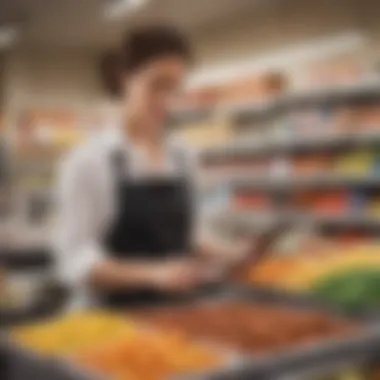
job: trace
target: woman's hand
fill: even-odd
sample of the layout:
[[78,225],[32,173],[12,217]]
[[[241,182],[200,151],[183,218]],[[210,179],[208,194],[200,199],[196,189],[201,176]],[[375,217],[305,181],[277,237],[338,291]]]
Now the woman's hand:
[[156,288],[163,291],[174,292],[178,292],[187,291],[195,288],[206,282],[207,280],[204,272],[194,260],[178,259],[180,260],[172,260],[162,264],[158,264],[152,271],[151,284]]

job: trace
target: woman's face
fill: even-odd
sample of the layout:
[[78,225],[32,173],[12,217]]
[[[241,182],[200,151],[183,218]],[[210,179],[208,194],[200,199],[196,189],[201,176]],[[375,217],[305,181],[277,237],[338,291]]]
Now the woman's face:
[[125,105],[129,113],[147,127],[154,129],[158,128],[162,126],[167,116],[173,101],[178,95],[180,91],[188,68],[185,60],[175,56],[169,56],[152,61],[129,76],[125,76],[123,85]]

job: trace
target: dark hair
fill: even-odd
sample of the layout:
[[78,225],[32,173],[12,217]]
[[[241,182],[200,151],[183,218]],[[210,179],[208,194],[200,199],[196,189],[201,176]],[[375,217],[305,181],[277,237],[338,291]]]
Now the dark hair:
[[147,27],[141,27],[127,33],[122,46],[122,70],[128,72],[134,71],[149,62],[167,56],[177,56],[190,63],[193,57],[190,45],[189,40],[175,28],[167,26],[151,26]]

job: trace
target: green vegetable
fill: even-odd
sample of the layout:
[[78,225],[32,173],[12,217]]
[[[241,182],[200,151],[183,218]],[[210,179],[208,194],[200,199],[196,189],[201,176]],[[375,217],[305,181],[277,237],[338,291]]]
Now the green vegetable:
[[380,270],[368,268],[364,269],[358,268],[343,272],[333,274],[317,281],[312,287],[312,291],[320,298],[345,310],[350,311],[360,309],[371,309],[380,308]]

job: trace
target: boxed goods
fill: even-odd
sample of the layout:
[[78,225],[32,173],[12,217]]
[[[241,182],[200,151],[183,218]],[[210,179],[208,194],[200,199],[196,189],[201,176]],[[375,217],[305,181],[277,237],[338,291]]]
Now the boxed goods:
[[294,205],[310,213],[314,216],[338,216],[347,215],[350,208],[350,191],[338,190],[336,191],[332,190],[324,191],[306,192],[298,194],[294,199]]
[[355,127],[356,132],[364,132],[380,131],[380,107],[377,105],[373,105],[369,104],[364,106],[362,105],[354,108],[352,114],[352,123]]
[[373,197],[368,203],[366,210],[367,210],[366,214],[371,218],[380,219],[380,198],[378,197]]

